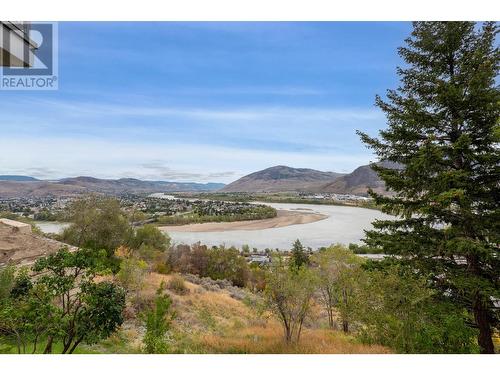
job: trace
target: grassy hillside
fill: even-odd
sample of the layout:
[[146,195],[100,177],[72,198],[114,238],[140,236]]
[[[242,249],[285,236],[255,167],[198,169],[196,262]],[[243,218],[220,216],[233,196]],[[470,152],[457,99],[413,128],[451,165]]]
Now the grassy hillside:
[[[250,293],[241,291],[245,297],[241,295],[236,296],[228,290],[218,289],[214,284],[198,285],[186,281],[187,292],[180,294],[170,290],[169,293],[173,300],[173,306],[176,314],[170,334],[169,343],[171,353],[390,353],[389,349],[376,345],[372,346],[359,343],[351,336],[323,328],[326,323],[318,309],[315,319],[309,319],[302,338],[298,345],[286,345],[283,340],[281,327],[275,319],[262,311],[257,297]],[[151,273],[145,281],[145,286],[137,296],[132,296],[127,303],[126,321],[120,330],[108,339],[98,345],[80,347],[80,352],[111,353],[140,353],[144,329],[135,312],[134,304],[140,304],[152,298],[162,281],[168,283],[174,276]]]

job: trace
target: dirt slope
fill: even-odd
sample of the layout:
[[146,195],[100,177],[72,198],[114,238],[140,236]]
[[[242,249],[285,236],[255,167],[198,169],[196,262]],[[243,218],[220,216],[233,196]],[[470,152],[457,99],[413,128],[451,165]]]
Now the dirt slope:
[[16,228],[0,223],[0,265],[9,263],[22,265],[31,264],[38,258],[55,252],[64,246],[68,246],[71,250],[75,248],[66,244],[32,233],[21,231]]

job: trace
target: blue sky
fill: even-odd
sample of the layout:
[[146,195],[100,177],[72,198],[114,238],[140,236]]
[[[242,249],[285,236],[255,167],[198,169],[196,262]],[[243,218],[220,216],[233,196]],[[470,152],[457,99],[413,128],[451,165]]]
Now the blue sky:
[[374,97],[397,85],[396,67],[402,63],[396,51],[411,31],[410,23],[360,23],[352,22],[306,23],[59,23],[59,91],[0,91],[0,174],[25,174],[43,178],[89,175],[105,178],[131,177],[157,180],[229,182],[251,172],[278,164],[329,171],[348,172],[375,159],[354,134],[357,129],[373,134],[385,126],[384,116],[374,105]]

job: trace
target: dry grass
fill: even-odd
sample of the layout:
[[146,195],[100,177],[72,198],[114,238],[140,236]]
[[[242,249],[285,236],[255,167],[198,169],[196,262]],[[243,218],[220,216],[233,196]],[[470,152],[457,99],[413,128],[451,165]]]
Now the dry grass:
[[[325,319],[319,307],[314,305],[314,317],[304,330],[299,343],[294,345],[288,345],[284,342],[281,325],[270,314],[262,314],[259,309],[231,297],[227,291],[208,291],[198,285],[185,281],[185,286],[189,289],[189,293],[181,295],[169,291],[176,315],[170,334],[170,343],[171,351],[177,353],[262,353],[277,354],[281,353],[312,354],[391,353],[389,349],[381,346],[372,346],[361,344],[353,337],[340,332],[319,328]],[[127,341],[131,353],[139,350],[144,330],[140,323],[131,319],[121,330],[121,339]],[[146,300],[154,298],[156,290],[163,281],[166,285],[177,276],[152,273],[147,276],[140,297]]]
[[175,275],[175,276],[171,278],[169,282],[167,284],[167,288],[175,293],[179,295],[183,295],[187,294],[191,291],[190,290],[186,285],[185,280],[179,275]]
[[250,327],[230,332],[230,334],[223,336],[213,334],[202,336],[200,342],[207,352],[212,353],[244,353],[267,354],[282,354],[286,353],[293,354],[377,354],[390,353],[390,350],[381,346],[371,346],[358,343],[350,336],[345,335],[339,332],[320,329],[305,329],[298,344],[286,344],[283,339],[283,333],[281,327],[275,323],[271,323],[263,327]]

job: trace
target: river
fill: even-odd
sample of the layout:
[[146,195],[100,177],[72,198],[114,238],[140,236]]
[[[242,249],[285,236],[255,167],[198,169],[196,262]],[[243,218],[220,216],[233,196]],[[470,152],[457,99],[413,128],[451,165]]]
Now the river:
[[320,205],[308,204],[298,204],[264,203],[279,210],[305,210],[302,212],[313,212],[329,216],[325,219],[306,224],[300,224],[283,227],[254,230],[237,230],[214,232],[178,232],[172,229],[167,232],[174,242],[191,244],[199,241],[210,246],[222,244],[239,247],[246,244],[252,248],[263,249],[267,248],[276,249],[290,249],[292,244],[296,239],[300,239],[303,245],[315,249],[337,243],[345,244],[354,243],[359,244],[364,236],[364,230],[372,228],[371,223],[377,219],[388,219],[392,217],[376,210],[347,206]]
[[72,224],[68,223],[52,221],[36,221],[35,223],[40,230],[45,233],[48,234],[58,234],[62,232],[65,228],[70,226]]
[[[376,210],[347,206],[320,205],[308,204],[293,204],[263,203],[280,210],[303,210],[303,212],[313,212],[326,215],[326,219],[306,224],[299,224],[276,228],[252,230],[238,230],[207,232],[180,232],[170,229],[168,233],[174,243],[182,243],[191,244],[199,241],[209,246],[225,244],[227,246],[233,246],[240,247],[245,244],[260,250],[267,248],[276,249],[290,249],[293,242],[298,238],[306,246],[316,249],[320,247],[338,243],[344,244],[355,243],[359,244],[364,236],[364,230],[372,228],[371,223],[377,219],[388,219],[392,217]],[[44,233],[59,233],[70,224],[66,223],[49,222],[38,222],[37,224]]]

